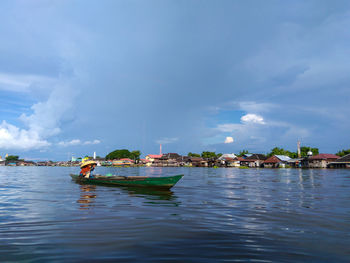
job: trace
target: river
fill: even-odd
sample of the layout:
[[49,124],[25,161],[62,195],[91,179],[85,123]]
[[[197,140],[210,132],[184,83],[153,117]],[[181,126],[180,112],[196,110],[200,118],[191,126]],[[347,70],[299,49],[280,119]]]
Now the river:
[[114,187],[81,185],[72,181],[69,174],[79,172],[79,167],[0,167],[0,262],[170,262],[224,262],[228,261],[273,262],[350,262],[350,170],[315,169],[311,170],[286,169],[188,168],[113,168],[98,167],[96,172],[103,174],[109,172],[121,175],[149,175],[160,176],[184,174],[183,178],[169,191],[160,191]]

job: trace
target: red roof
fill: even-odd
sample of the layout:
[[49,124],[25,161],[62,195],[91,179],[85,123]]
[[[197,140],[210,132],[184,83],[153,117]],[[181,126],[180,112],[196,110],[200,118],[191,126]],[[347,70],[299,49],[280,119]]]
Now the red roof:
[[161,158],[162,156],[163,155],[150,154],[146,156],[149,156],[147,157],[154,159]]
[[316,155],[309,158],[311,160],[321,160],[332,159],[336,159],[340,158],[339,156],[332,154],[325,154],[321,153],[321,154]]
[[275,156],[273,156],[269,158],[264,161],[264,163],[279,163],[282,161],[280,159]]
[[245,159],[241,157],[236,157],[235,159],[239,161],[245,161]]

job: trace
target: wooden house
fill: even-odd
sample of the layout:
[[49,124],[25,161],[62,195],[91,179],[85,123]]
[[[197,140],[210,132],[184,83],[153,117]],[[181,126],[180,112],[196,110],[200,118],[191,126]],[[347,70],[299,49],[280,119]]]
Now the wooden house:
[[287,156],[281,155],[275,155],[270,157],[263,162],[263,167],[266,168],[278,168],[285,167],[285,166],[291,158]]
[[348,154],[346,155],[342,157],[341,157],[333,162],[330,162],[328,165],[329,168],[350,168],[350,154]]
[[267,158],[265,155],[261,154],[250,154],[249,156],[244,159],[244,161],[240,161],[240,165],[242,166],[253,167],[261,167],[263,163]]
[[190,160],[192,166],[197,167],[207,167],[208,165],[207,161],[200,157],[191,157]]
[[327,167],[330,163],[335,161],[340,158],[339,157],[339,156],[332,154],[326,154],[322,153],[317,155],[309,157],[308,160],[308,167],[311,168],[327,168]]

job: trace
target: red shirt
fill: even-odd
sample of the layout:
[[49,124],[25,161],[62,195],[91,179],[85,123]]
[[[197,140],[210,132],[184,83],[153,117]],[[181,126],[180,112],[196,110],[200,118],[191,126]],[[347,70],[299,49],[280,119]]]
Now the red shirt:
[[84,175],[85,176],[88,171],[89,173],[91,168],[90,165],[87,166],[83,167],[80,172],[80,174]]

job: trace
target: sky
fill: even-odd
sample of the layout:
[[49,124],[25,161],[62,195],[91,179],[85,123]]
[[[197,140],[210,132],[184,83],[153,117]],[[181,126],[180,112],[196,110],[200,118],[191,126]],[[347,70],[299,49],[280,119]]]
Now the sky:
[[131,0],[124,1],[112,0],[95,1],[89,0],[2,0],[0,4],[0,106],[0,155],[16,155],[29,160],[63,160],[93,154],[104,156],[115,149],[141,150],[142,156],[159,153],[159,143],[164,151],[185,154],[191,152],[214,151],[218,153],[237,153],[244,149],[254,153],[268,153],[274,146],[296,151],[298,139],[303,146],[318,147],[322,153],[331,153],[350,148],[350,106],[350,1],[257,1]]

